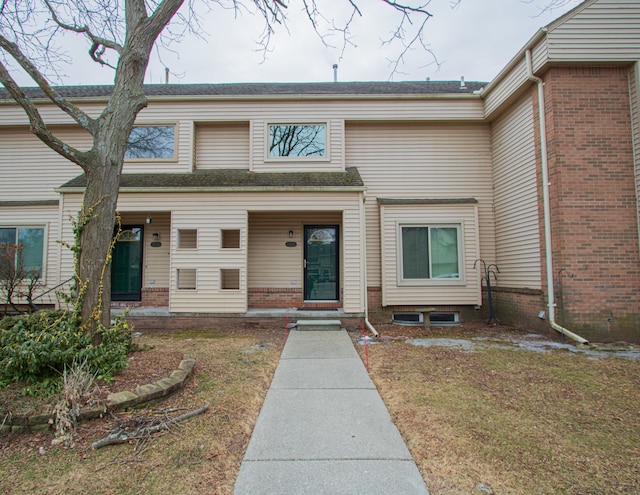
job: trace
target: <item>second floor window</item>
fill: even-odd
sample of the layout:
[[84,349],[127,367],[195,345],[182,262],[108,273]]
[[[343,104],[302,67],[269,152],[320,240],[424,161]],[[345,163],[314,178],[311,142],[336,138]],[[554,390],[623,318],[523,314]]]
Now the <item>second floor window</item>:
[[268,158],[291,157],[301,157],[322,158],[326,157],[326,124],[269,124],[268,129]]
[[154,126],[150,125],[146,126],[134,126],[131,131],[128,141],[125,159],[173,159],[175,148],[175,126],[171,125]]

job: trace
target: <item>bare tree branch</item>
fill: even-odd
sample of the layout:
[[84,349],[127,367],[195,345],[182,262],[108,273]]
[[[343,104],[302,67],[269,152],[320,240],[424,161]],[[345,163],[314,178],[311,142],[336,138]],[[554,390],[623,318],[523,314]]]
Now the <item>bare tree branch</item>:
[[[12,57],[29,75],[38,85],[51,101],[72,118],[84,129],[90,131],[94,121],[83,111],[80,108],[66,100],[54,89],[50,85],[40,72],[20,49],[15,43],[9,41],[2,35],[0,35],[0,47]],[[6,80],[10,84],[15,82],[6,70],[6,66],[2,65],[7,77],[3,77],[2,81],[4,85]]]
[[92,59],[100,64],[109,66],[113,68],[113,66],[106,62],[102,57],[106,48],[114,50],[120,55],[122,52],[122,46],[114,41],[95,35],[87,24],[80,26],[71,25],[60,20],[59,16],[49,0],[44,0],[44,2],[50,12],[52,20],[60,27],[66,30],[75,32],[79,34],[85,34],[92,42],[92,43],[89,53]]
[[24,110],[31,124],[31,128],[33,133],[46,144],[61,155],[80,166],[84,169],[84,153],[68,145],[57,138],[51,133],[33,102],[25,94],[9,73],[4,64],[0,60],[0,81],[10,93],[14,99]]

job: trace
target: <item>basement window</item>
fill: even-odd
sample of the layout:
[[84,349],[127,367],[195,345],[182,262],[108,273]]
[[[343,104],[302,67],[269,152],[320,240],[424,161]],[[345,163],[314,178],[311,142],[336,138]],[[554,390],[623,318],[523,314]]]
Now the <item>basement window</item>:
[[409,326],[414,325],[423,325],[424,322],[423,317],[423,313],[419,312],[393,312],[393,323],[401,325],[405,325]]
[[456,325],[460,323],[459,314],[458,312],[432,312],[429,316],[430,320],[430,324],[434,326],[441,326]]

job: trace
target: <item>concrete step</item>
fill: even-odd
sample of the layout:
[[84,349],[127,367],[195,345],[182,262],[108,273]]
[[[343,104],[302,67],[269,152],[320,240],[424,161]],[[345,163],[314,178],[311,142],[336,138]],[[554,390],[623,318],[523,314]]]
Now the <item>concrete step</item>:
[[304,320],[297,320],[295,329],[303,331],[334,331],[341,330],[342,324],[340,320],[336,319],[306,319]]

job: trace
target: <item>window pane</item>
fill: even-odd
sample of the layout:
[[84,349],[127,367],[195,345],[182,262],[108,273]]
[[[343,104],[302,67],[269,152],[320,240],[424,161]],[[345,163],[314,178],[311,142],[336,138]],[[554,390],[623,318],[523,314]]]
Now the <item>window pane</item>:
[[431,246],[432,268],[432,278],[459,278],[458,251],[458,237],[457,233],[458,229],[454,227],[433,227],[431,230]]
[[269,125],[269,157],[284,157],[288,156],[299,157],[321,157],[325,156],[325,125]]
[[20,268],[29,273],[33,273],[40,276],[42,270],[43,246],[44,230],[41,228],[20,228],[18,231],[18,244],[24,246],[20,253],[19,258]]
[[0,278],[13,276],[11,274],[14,270],[15,261],[12,249],[7,250],[7,245],[16,245],[16,228],[0,228]]
[[174,158],[174,140],[175,126],[136,126],[132,128],[128,141],[128,146],[125,154],[125,158],[151,159],[156,158]]
[[403,273],[404,279],[424,279],[429,278],[428,259],[428,227],[402,227],[402,234]]

